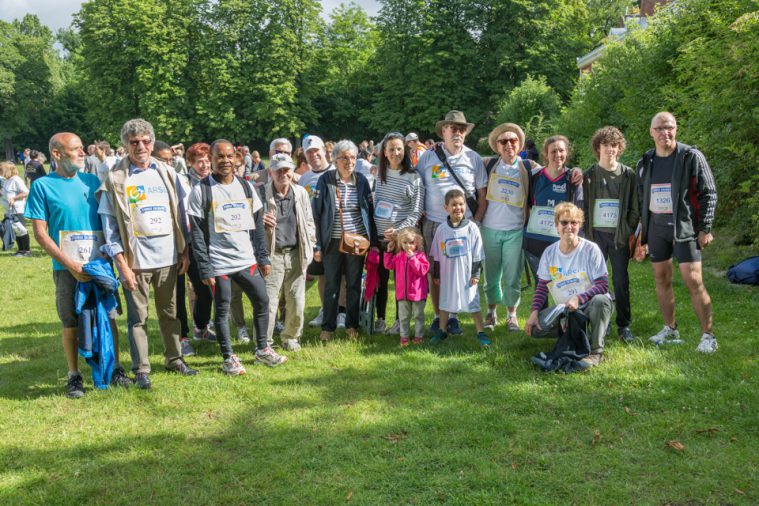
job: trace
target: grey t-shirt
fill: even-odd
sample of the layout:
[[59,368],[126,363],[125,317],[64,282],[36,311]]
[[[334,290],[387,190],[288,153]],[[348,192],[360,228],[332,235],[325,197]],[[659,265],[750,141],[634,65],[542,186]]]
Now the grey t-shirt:
[[[229,184],[219,184],[212,175],[209,179],[211,186],[212,201],[210,213],[206,218],[209,224],[209,256],[216,276],[235,273],[256,264],[255,253],[249,231],[255,229],[254,214],[262,208],[262,203],[256,191],[251,186],[252,200],[248,202],[244,189],[236,178]],[[203,218],[205,211],[203,207],[201,185],[196,185],[190,194],[187,215]]]
[[277,249],[294,247],[298,245],[297,236],[297,226],[294,205],[294,191],[290,187],[288,192],[284,197],[280,197],[275,191],[273,196],[276,206],[276,219],[275,248]]

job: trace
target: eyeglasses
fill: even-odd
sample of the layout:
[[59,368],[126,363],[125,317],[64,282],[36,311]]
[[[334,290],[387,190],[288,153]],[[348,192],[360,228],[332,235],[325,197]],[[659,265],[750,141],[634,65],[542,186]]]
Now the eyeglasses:
[[570,225],[575,226],[579,225],[579,222],[575,220],[561,220],[558,222],[562,225],[560,226],[566,227]]
[[467,131],[467,127],[466,125],[452,124],[448,124],[448,126],[455,134],[455,132],[462,133],[466,133]]
[[129,142],[130,146],[134,147],[138,147],[141,144],[145,145],[143,146],[147,146],[152,145],[153,141],[149,139],[148,140],[136,139],[134,140],[130,140]]
[[669,125],[667,126],[661,126],[652,128],[657,132],[657,133],[673,131],[677,128],[674,126]]
[[508,138],[506,139],[499,139],[497,140],[498,144],[502,146],[506,146],[508,144],[515,146],[519,144],[519,139],[517,138]]
[[282,154],[291,155],[291,152],[286,150],[275,150],[274,153],[277,154]]
[[343,156],[335,158],[338,160],[346,162],[354,162],[354,164],[357,160],[357,157]]

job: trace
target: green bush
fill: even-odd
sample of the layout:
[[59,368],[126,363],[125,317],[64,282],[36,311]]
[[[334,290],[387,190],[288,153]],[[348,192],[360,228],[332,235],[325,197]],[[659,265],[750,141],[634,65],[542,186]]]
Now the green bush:
[[511,90],[508,96],[500,103],[496,117],[496,124],[507,122],[512,122],[524,127],[531,123],[542,125],[556,116],[560,113],[561,101],[559,95],[548,85],[544,76],[529,76],[518,86]]
[[670,110],[679,120],[678,140],[696,145],[706,154],[718,184],[719,199],[717,220],[746,229],[746,222],[753,222],[754,231],[750,236],[759,237],[759,177],[755,169],[759,131],[759,68],[759,13],[756,0],[686,0],[671,4],[651,18],[649,29],[635,29],[622,41],[609,44],[605,55],[589,75],[582,78],[562,113],[554,122],[554,129],[569,136],[575,148],[575,162],[585,167],[594,161],[589,142],[596,128],[605,125],[614,125],[621,129],[627,138],[628,148],[622,159],[623,163],[633,166],[644,152],[654,145],[648,133],[651,118],[657,111]]

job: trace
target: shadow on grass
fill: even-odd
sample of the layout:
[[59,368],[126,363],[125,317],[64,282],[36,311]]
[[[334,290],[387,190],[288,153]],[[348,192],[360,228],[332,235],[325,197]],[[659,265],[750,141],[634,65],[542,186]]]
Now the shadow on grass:
[[[172,504],[247,503],[266,504],[332,504],[349,499],[360,504],[431,503],[541,503],[576,496],[581,482],[583,503],[626,503],[633,497],[643,502],[723,502],[734,498],[726,484],[755,467],[757,458],[739,453],[750,445],[749,411],[738,411],[731,420],[720,420],[726,411],[716,406],[704,413],[703,394],[715,378],[687,371],[688,364],[668,365],[666,357],[652,357],[653,365],[643,376],[613,380],[627,383],[623,388],[610,386],[605,374],[564,376],[525,372],[524,367],[504,368],[481,356],[436,356],[426,351],[402,354],[377,349],[371,359],[352,364],[326,357],[316,368],[294,371],[265,369],[256,371],[260,394],[233,395],[245,386],[246,378],[228,379],[229,395],[208,402],[191,379],[148,392],[120,392],[96,401],[126,416],[125,426],[117,414],[95,427],[85,421],[50,428],[63,434],[91,432],[91,437],[76,443],[68,434],[58,445],[12,442],[0,457],[2,465],[0,497],[5,504],[101,502]],[[734,469],[708,468],[711,456],[715,451],[734,459]],[[670,439],[681,439],[690,451],[683,459],[663,444]],[[150,425],[127,417],[132,412],[150,414]],[[692,432],[713,425],[721,432],[716,437]],[[671,480],[672,472],[687,472],[692,480]],[[742,444],[728,442],[735,433]]]

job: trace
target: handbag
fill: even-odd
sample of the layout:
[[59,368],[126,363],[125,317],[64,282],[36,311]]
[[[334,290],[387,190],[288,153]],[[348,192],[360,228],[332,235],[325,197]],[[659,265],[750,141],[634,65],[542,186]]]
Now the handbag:
[[445,166],[447,170],[453,177],[456,182],[461,188],[465,195],[467,205],[473,216],[475,215],[479,207],[477,197],[466,189],[448,162],[445,154],[440,144],[435,147],[435,153]]
[[365,256],[370,247],[370,243],[368,239],[359,234],[349,232],[345,232],[343,221],[342,205],[338,185],[336,181],[336,193],[340,215],[341,233],[339,248],[339,252],[342,253],[358,256]]

